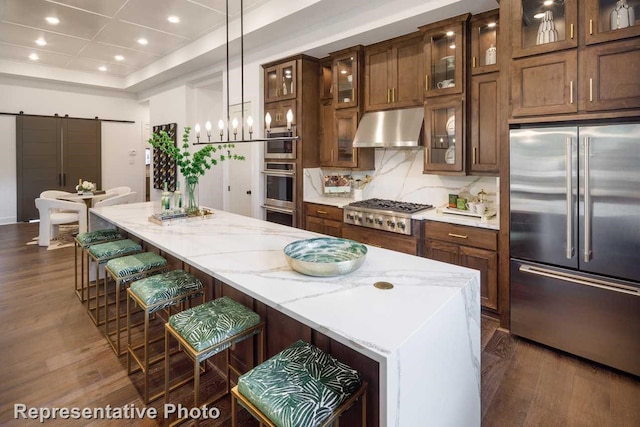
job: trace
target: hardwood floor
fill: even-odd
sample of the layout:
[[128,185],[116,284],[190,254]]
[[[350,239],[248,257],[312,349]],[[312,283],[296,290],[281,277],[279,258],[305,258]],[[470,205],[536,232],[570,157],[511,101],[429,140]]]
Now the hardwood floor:
[[[14,403],[23,403],[31,407],[103,407],[109,404],[113,407],[134,404],[138,409],[143,407],[138,389],[141,385],[140,375],[131,377],[127,376],[124,357],[118,360],[104,339],[102,331],[94,326],[73,292],[73,247],[54,250],[24,244],[38,233],[37,224],[0,225],[0,322],[3,326],[0,338],[0,425],[25,425],[24,421],[13,421]],[[482,425],[488,427],[545,426],[562,426],[633,427],[640,426],[640,379],[512,336],[498,328],[498,322],[488,318],[482,318]],[[199,425],[230,426],[228,399],[217,405],[221,411],[221,419]],[[157,425],[155,419],[125,421],[93,421],[91,425]],[[191,394],[191,387],[183,387],[170,401],[181,402]],[[245,413],[240,421],[243,426],[257,426]],[[58,420],[49,421],[46,425],[67,425],[70,421]],[[220,379],[213,379],[205,388],[207,393]],[[162,412],[162,399],[150,405]],[[38,425],[35,420],[28,425]]]

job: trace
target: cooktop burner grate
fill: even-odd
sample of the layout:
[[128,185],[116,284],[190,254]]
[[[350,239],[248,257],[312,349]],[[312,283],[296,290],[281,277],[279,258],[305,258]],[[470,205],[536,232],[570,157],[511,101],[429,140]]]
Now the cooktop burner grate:
[[407,213],[411,214],[422,210],[434,208],[432,205],[408,202],[404,202],[374,198],[361,201],[353,202],[348,205],[350,207],[359,208],[378,209],[388,211]]

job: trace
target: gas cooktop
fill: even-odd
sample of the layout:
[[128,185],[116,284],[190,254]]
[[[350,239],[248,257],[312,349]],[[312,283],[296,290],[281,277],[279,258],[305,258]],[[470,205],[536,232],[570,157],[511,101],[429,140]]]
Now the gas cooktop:
[[343,220],[344,223],[355,225],[408,235],[412,235],[411,222],[411,215],[415,213],[433,208],[432,205],[381,199],[368,199],[366,200],[354,202],[344,207]]
[[357,208],[364,208],[412,214],[424,210],[433,208],[433,205],[397,201],[373,198],[361,201],[352,202],[347,206]]

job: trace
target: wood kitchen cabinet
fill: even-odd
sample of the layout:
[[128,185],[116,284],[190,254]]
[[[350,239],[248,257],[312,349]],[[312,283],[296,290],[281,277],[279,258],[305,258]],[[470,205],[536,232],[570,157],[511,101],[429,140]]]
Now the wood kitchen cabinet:
[[627,10],[616,9],[617,0],[585,0],[581,6],[585,9],[583,13],[584,19],[582,23],[584,30],[580,33],[584,36],[582,41],[585,45],[613,41],[633,37],[640,36],[640,0],[626,0],[627,5],[635,10],[635,22],[627,22],[625,14],[628,14]]
[[424,67],[423,38],[421,34],[412,34],[367,47],[364,52],[365,62],[364,91],[364,111],[370,111],[417,106],[423,106],[423,71]]
[[466,14],[458,17],[419,28],[424,32],[424,78],[423,89],[425,97],[447,95],[461,93],[465,91],[467,55],[467,22],[470,15]]
[[[332,98],[322,100],[320,107],[320,124],[321,128],[320,151],[320,163],[323,167],[371,170],[375,168],[375,152],[373,148],[353,148],[353,142],[361,114],[361,87],[360,82],[362,78],[362,46],[355,47],[332,53]],[[322,91],[327,89],[321,86],[321,97]]]
[[334,133],[334,114],[335,110],[333,106],[333,99],[326,99],[320,102],[320,111],[319,117],[320,121],[319,125],[320,133],[320,140],[319,155],[320,165],[323,166],[331,165],[332,156],[332,150],[334,147],[336,139]]
[[640,39],[635,39],[586,47],[581,53],[583,62],[580,72],[580,100],[581,110],[590,111],[595,111],[640,108]]
[[319,97],[321,101],[330,100],[332,101],[333,97],[333,62],[332,58],[328,57],[320,61],[319,66],[319,80],[320,88]]
[[511,81],[512,113],[513,117],[536,115],[548,115],[568,113],[574,113],[578,111],[577,92],[578,87],[577,76],[577,50],[570,50],[535,57],[513,60],[511,66]]
[[424,173],[460,174],[464,174],[465,166],[464,156],[466,151],[465,146],[464,98],[459,95],[452,95],[428,99],[424,104],[425,111],[424,116]]
[[319,233],[336,237],[342,237],[342,220],[343,210],[337,207],[311,203],[305,203],[305,228],[306,230]]
[[[368,228],[347,224],[343,224],[342,231],[342,237],[360,242],[366,244],[418,256],[421,252],[420,241],[416,237],[397,234],[385,231],[375,230]],[[420,227],[417,225],[412,225],[412,227]]]
[[470,135],[469,146],[470,150],[468,172],[473,173],[499,173],[499,148],[498,144],[500,133],[500,100],[500,73],[495,73],[473,75],[471,78],[470,119]]
[[433,221],[426,221],[423,228],[424,246],[424,256],[431,259],[475,269],[480,271],[480,295],[482,307],[495,311],[498,310],[498,237],[497,231]]
[[360,96],[360,86],[362,62],[362,46],[357,46],[338,53],[332,53],[333,61],[333,79],[335,108],[337,109],[358,107]]
[[498,39],[500,25],[499,18],[499,11],[498,9],[473,16],[470,22],[470,29],[471,47],[470,51],[471,59],[470,66],[472,75],[495,72],[499,70],[498,53],[501,49],[498,43]]
[[269,66],[264,68],[264,77],[265,103],[296,98],[297,75],[296,64],[297,60],[291,60],[282,63]]
[[[353,142],[358,124],[359,118],[358,110],[354,109],[348,110],[338,110],[334,111],[332,120],[329,118],[323,119],[323,123],[333,121],[333,131],[329,137],[321,139],[322,166],[344,168],[355,168],[369,170],[374,169],[375,165],[375,152],[373,148],[357,149],[353,147]],[[323,110],[323,114],[329,114],[328,112]]]
[[577,33],[577,25],[578,13],[577,0],[552,1],[548,6],[539,0],[513,0],[511,9],[512,13],[512,56],[516,58],[558,51],[577,47],[578,40]]
[[287,127],[287,121],[286,116],[288,111],[291,110],[293,114],[292,126],[296,126],[296,100],[291,100],[281,101],[265,104],[265,116],[267,112],[270,114],[272,119],[271,126],[272,128],[277,127]]

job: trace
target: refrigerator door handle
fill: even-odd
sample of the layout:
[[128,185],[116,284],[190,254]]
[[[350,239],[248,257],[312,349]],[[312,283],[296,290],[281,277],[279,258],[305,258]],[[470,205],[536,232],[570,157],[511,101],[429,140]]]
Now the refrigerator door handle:
[[618,292],[640,297],[640,289],[632,287],[596,279],[584,277],[568,273],[555,271],[528,265],[520,265],[519,271],[540,276],[566,281],[586,286],[594,287],[611,291]]
[[565,151],[566,190],[566,259],[572,259],[574,255],[573,236],[573,211],[572,207],[573,203],[572,190],[572,177],[573,173],[572,168],[572,138],[567,137],[565,143],[566,144]]
[[585,137],[583,141],[584,169],[584,255],[584,262],[587,263],[591,260],[592,255],[591,246],[591,211],[590,188],[589,178],[590,172],[589,162],[590,158],[590,137]]

